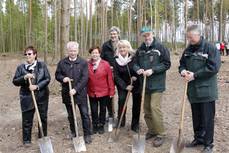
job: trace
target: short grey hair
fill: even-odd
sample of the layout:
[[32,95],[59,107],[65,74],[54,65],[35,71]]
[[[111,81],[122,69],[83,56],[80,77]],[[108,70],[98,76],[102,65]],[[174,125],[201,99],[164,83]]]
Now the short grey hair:
[[69,41],[67,44],[67,49],[70,50],[78,50],[79,44],[75,41]]
[[200,36],[201,32],[200,27],[197,25],[191,25],[187,27],[187,33],[191,32],[192,33],[199,34]]
[[118,27],[114,26],[113,26],[109,29],[109,33],[113,31],[116,31],[119,36],[120,34],[120,29]]

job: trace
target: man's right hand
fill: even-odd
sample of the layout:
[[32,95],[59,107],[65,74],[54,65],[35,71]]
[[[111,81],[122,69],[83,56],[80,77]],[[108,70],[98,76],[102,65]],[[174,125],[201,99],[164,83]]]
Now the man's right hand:
[[63,80],[64,83],[66,83],[72,80],[68,77],[65,77]]
[[181,74],[182,77],[185,77],[188,73],[188,71],[184,69],[185,70],[182,70],[180,74]]
[[139,69],[138,71],[137,69],[137,74],[140,75],[144,73],[144,69]]

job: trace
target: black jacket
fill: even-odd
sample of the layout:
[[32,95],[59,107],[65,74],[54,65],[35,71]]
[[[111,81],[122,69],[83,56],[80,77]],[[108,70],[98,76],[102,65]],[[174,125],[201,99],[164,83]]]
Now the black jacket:
[[221,62],[220,58],[220,54],[217,50],[216,47],[211,44],[202,38],[199,44],[194,45],[190,45],[185,49],[183,54],[180,60],[179,72],[181,73],[181,71],[185,69],[194,73],[194,80],[189,82],[188,85],[188,97],[190,102],[193,103],[199,103],[213,101],[217,99],[218,98],[217,79],[217,74],[220,68]]
[[[48,69],[44,62],[42,62],[38,61],[33,73],[34,73],[35,77],[36,78],[31,80],[34,85],[38,85],[39,89],[40,90],[36,90],[35,93],[36,99],[38,104],[44,103],[48,103],[49,93],[48,85],[51,79]],[[28,111],[34,108],[33,102],[32,99],[31,92],[29,89],[29,84],[28,80],[25,80],[24,77],[27,73],[29,73],[25,68],[25,64],[22,64],[17,67],[17,69],[15,75],[13,79],[13,84],[16,86],[20,86],[20,98],[21,108],[22,112]]]
[[114,67],[115,61],[115,50],[113,48],[111,40],[109,40],[103,44],[102,48],[101,55],[100,55],[102,59],[108,61],[110,65]]
[[142,44],[138,49],[135,56],[135,62],[134,69],[137,73],[137,70],[141,69],[148,70],[146,69],[151,69],[153,70],[153,74],[151,76],[147,77],[146,86],[146,92],[149,93],[158,92],[162,92],[165,90],[166,82],[166,71],[170,68],[171,64],[170,59],[170,55],[169,50],[165,47],[158,41],[154,38],[153,42],[152,43],[149,47],[146,47],[145,43],[142,43]]
[[140,77],[133,69],[134,64],[134,60],[132,58],[131,60],[128,64],[123,66],[118,64],[118,63],[115,59],[114,73],[114,77],[115,83],[117,87],[118,88],[122,90],[126,90],[126,88],[131,82],[130,78],[132,77],[136,77],[137,81],[136,79],[133,83],[133,87],[132,92],[135,93],[140,93],[141,91],[141,87],[140,83],[141,83]]
[[68,83],[64,83],[63,80],[66,77],[73,79],[72,85],[73,83],[73,87],[76,91],[76,93],[74,96],[75,102],[78,104],[87,102],[87,92],[88,72],[88,65],[86,61],[80,57],[77,57],[76,61],[71,62],[67,56],[66,58],[62,59],[58,64],[55,75],[56,80],[60,82],[62,86],[62,97],[63,103],[71,103],[69,93],[69,88]]

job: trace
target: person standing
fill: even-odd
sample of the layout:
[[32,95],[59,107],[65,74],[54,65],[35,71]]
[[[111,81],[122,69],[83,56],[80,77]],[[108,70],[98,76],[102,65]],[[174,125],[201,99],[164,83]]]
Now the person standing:
[[[109,31],[110,35],[110,39],[107,41],[102,45],[101,58],[106,61],[108,61],[111,67],[111,69],[113,69],[115,61],[116,52],[117,44],[120,38],[120,29],[118,27],[114,26],[112,26]],[[109,117],[114,118],[113,110],[111,110],[115,108],[112,108],[112,99],[110,99],[111,102],[107,104],[108,113]]]
[[[61,93],[62,95],[62,100],[65,105],[68,115],[68,120],[69,120],[72,137],[76,137],[72,108],[70,97],[70,94],[74,96],[75,104],[78,104],[77,105],[79,109],[82,121],[84,136],[85,143],[89,144],[90,143],[92,142],[91,137],[90,120],[88,111],[87,94],[88,71],[88,68],[87,61],[78,56],[78,43],[74,41],[71,41],[67,43],[67,52],[68,56],[65,58],[59,61],[55,74],[55,77],[57,81],[61,83],[62,87]],[[73,81],[72,82],[73,89],[69,91],[69,84],[68,86],[69,81]]]
[[[137,132],[138,132],[139,128],[139,119],[141,103],[141,83],[139,75],[133,70],[134,61],[133,56],[134,56],[134,52],[129,41],[125,40],[120,40],[117,45],[117,57],[115,58],[114,75],[115,83],[117,87],[118,93],[118,120],[120,120],[121,115],[128,91],[132,91],[132,99],[133,103],[132,108],[132,113],[131,130]],[[126,114],[126,110],[121,123],[121,127],[125,127],[126,118],[125,114]],[[131,85],[131,78],[133,83]],[[132,78],[134,77],[135,79]]]
[[137,74],[143,76],[143,75],[147,76],[146,85],[146,89],[144,106],[144,110],[145,114],[144,117],[148,128],[148,132],[146,134],[146,140],[153,138],[153,146],[158,147],[162,145],[164,141],[165,131],[163,123],[163,115],[161,109],[161,104],[163,92],[165,91],[166,81],[166,72],[171,66],[169,50],[160,43],[153,35],[152,30],[148,27],[143,27],[140,32],[142,37],[143,37],[144,41],[138,49],[136,53],[135,58],[136,64],[135,62],[134,69]]
[[[48,110],[49,92],[48,85],[51,79],[49,72],[45,63],[37,60],[37,51],[33,46],[29,46],[25,49],[24,54],[26,58],[26,62],[18,66],[15,74],[13,78],[13,84],[16,86],[20,86],[20,100],[22,115],[22,123],[23,143],[24,145],[29,146],[31,143],[31,136],[33,123],[33,119],[35,110],[33,102],[32,97],[31,91],[34,91],[42,123],[44,136],[47,136],[47,114]],[[28,79],[31,79],[32,85],[30,85]],[[39,138],[41,138],[40,129],[39,130]]]
[[[92,119],[93,131],[94,134],[98,132],[99,134],[103,134],[104,132],[104,127],[106,119],[106,107],[110,102],[110,98],[114,97],[115,91],[114,82],[113,80],[112,71],[108,62],[104,60],[102,60],[100,56],[100,52],[101,52],[99,47],[93,47],[89,49],[89,52],[91,57],[88,63],[89,78],[88,83],[88,94],[90,102]],[[99,107],[99,113],[98,110],[98,105]]]
[[189,44],[187,48],[184,51],[180,60],[179,72],[184,79],[188,82],[188,88],[187,93],[188,99],[191,105],[193,125],[194,136],[194,140],[190,143],[185,146],[190,147],[194,147],[198,145],[204,145],[203,153],[212,153],[213,151],[214,122],[215,110],[215,102],[218,97],[217,82],[217,74],[220,68],[221,63],[220,58],[220,54],[217,50],[215,46],[206,41],[201,35],[199,27],[196,25],[191,25],[187,30],[187,37]]

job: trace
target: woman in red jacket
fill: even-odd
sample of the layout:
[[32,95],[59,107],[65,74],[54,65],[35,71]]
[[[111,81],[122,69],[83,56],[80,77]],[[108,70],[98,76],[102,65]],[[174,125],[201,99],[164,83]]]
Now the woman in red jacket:
[[[114,83],[112,75],[112,71],[108,62],[105,61],[100,58],[100,48],[98,47],[94,47],[90,49],[89,48],[89,52],[91,57],[88,63],[89,74],[88,87],[88,92],[90,103],[92,119],[93,128],[93,132],[94,134],[98,132],[99,134],[103,134],[104,132],[104,128],[106,113],[106,107],[108,103],[109,101],[110,103],[110,98],[114,96],[115,90]],[[98,109],[98,105],[99,107],[99,112]]]

